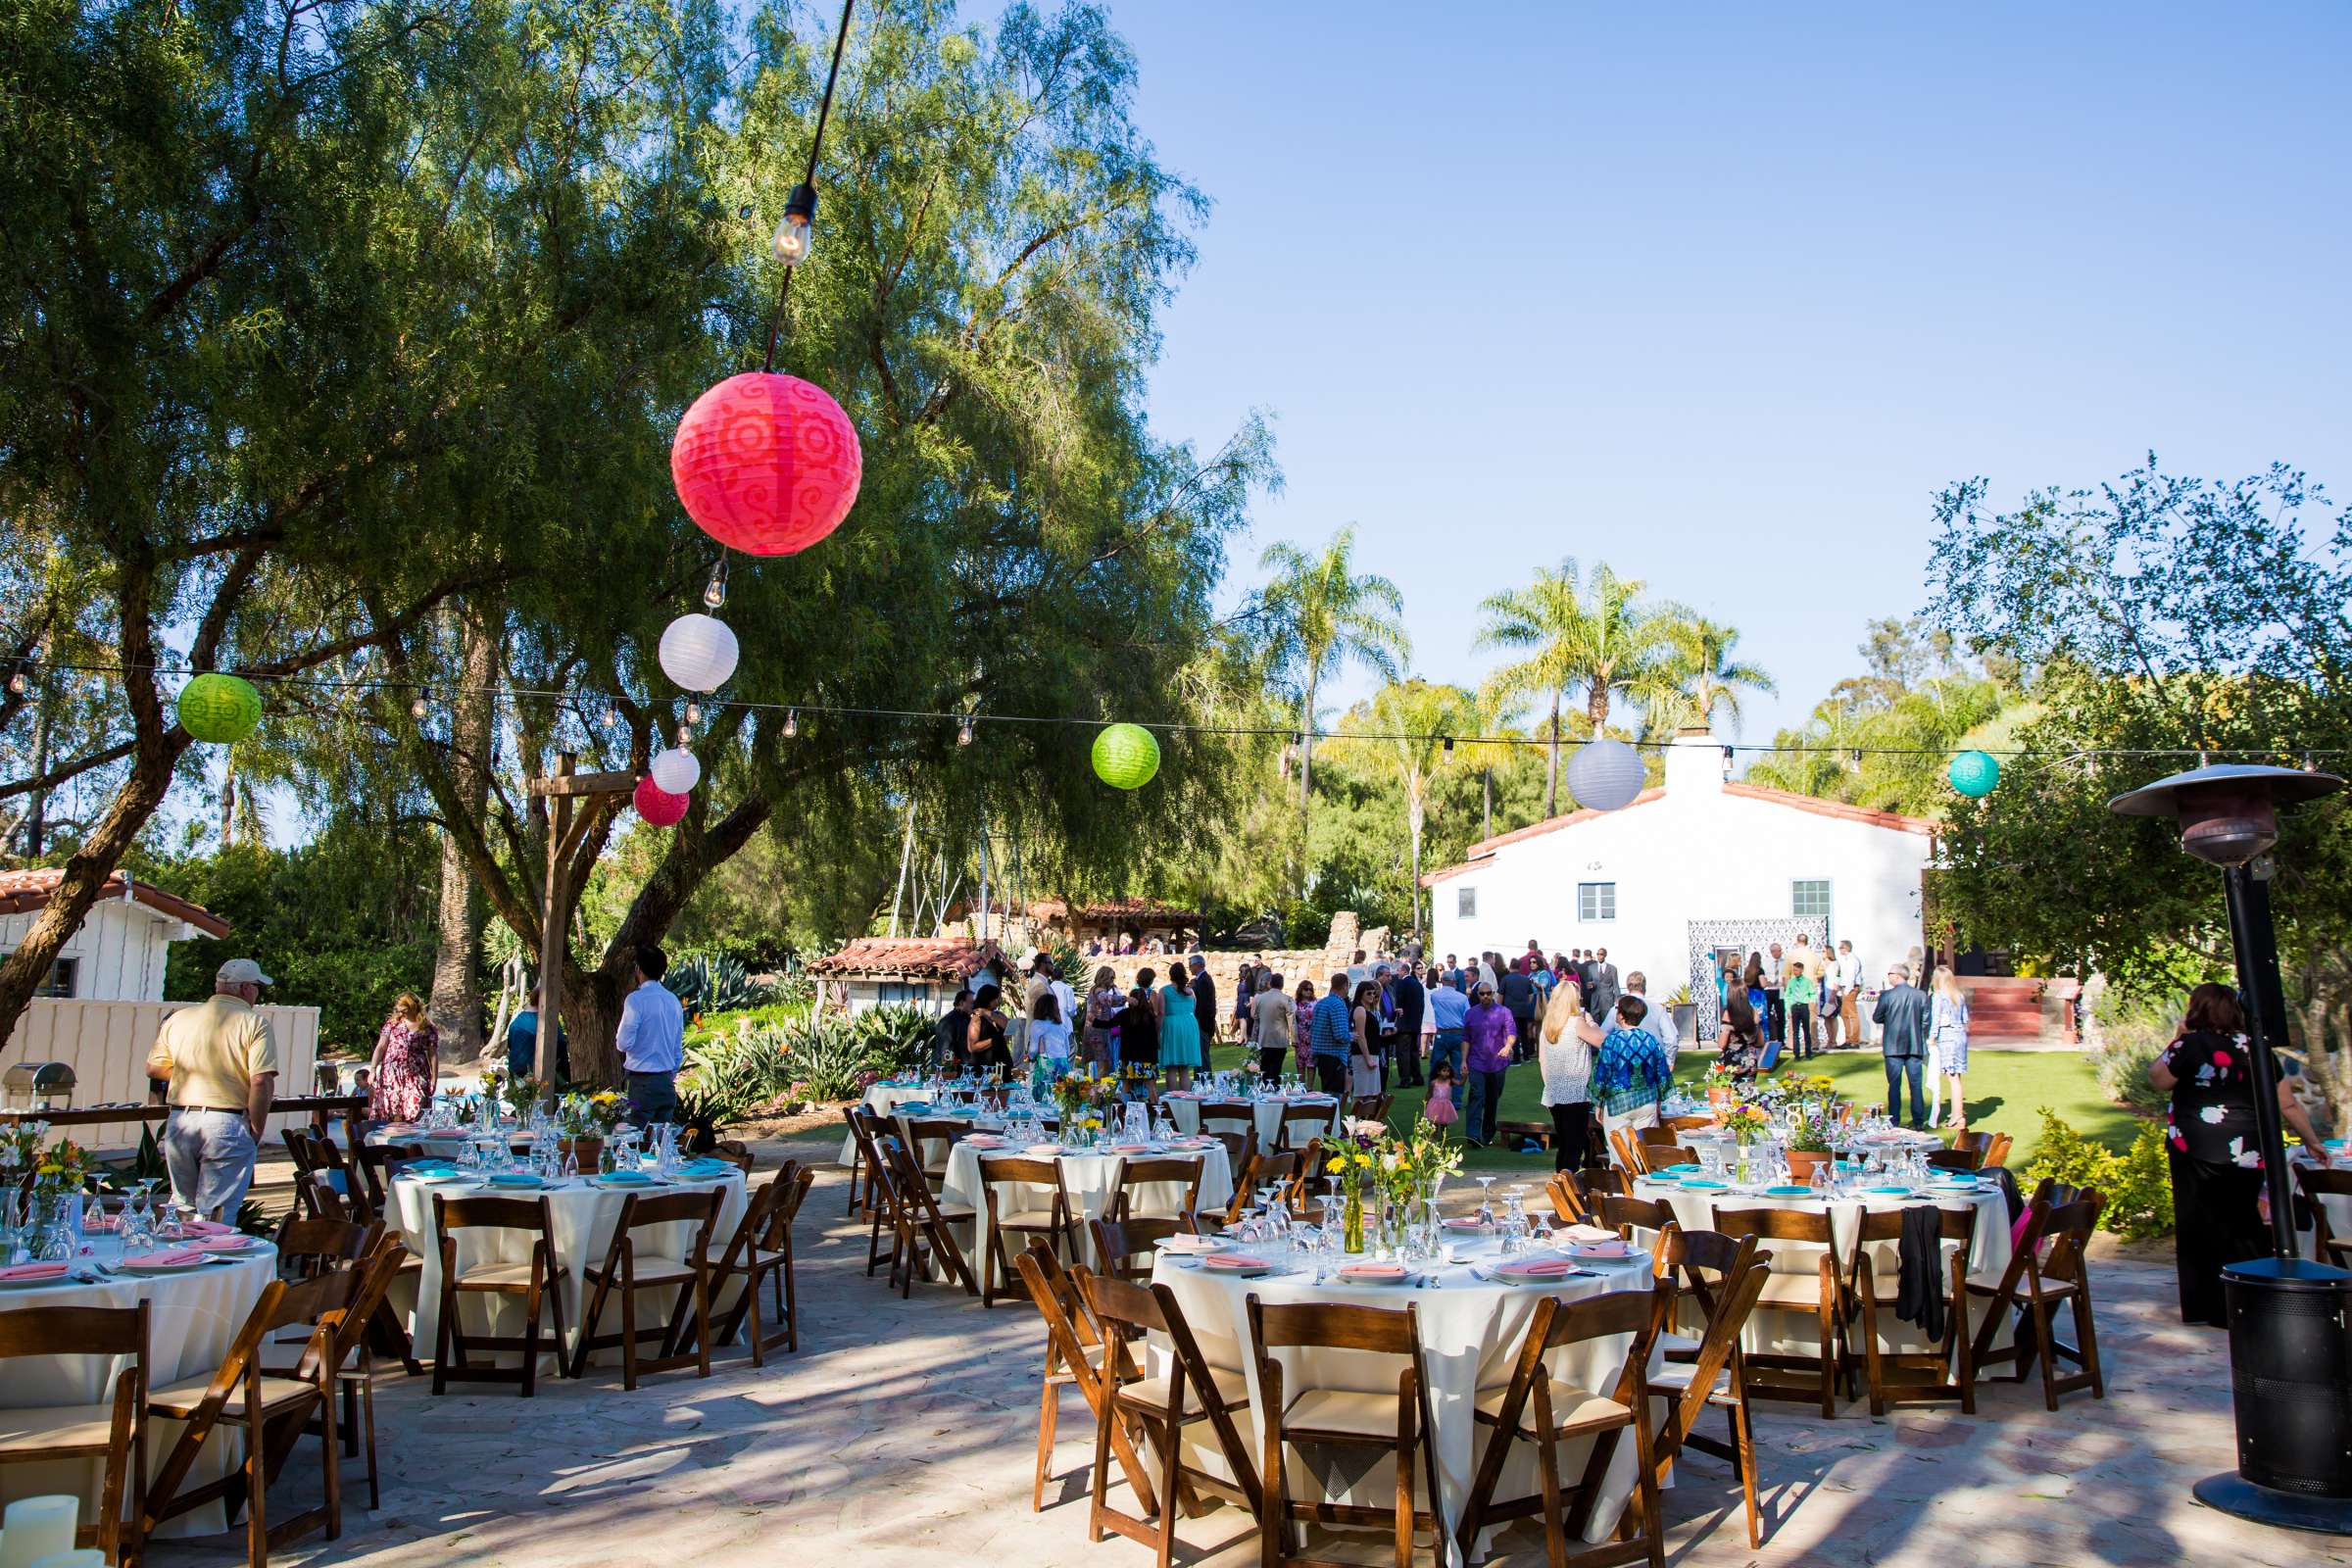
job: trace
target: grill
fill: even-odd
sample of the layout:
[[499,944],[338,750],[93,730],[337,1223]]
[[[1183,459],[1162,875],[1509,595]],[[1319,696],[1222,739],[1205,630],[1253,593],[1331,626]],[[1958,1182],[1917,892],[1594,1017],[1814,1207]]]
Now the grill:
[[72,1066],[62,1061],[27,1062],[11,1065],[0,1076],[0,1094],[7,1109],[44,1111],[70,1107],[77,1079]]

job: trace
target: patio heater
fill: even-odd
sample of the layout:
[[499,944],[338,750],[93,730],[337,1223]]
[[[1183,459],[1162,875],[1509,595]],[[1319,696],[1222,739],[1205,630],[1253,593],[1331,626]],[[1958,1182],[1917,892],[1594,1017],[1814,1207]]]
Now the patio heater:
[[2352,1534],[2352,1272],[2298,1256],[2271,1034],[2284,1029],[2284,1009],[2269,897],[2267,854],[2278,840],[2278,809],[2342,790],[2340,776],[2264,765],[2209,764],[2157,781],[2108,803],[2117,814],[2176,818],[2186,853],[2221,867],[2250,1049],[2257,1123],[2271,1208],[2273,1253],[2225,1268],[2239,1468],[2196,1483],[2193,1494],[2207,1505],[2259,1523],[2324,1533]]

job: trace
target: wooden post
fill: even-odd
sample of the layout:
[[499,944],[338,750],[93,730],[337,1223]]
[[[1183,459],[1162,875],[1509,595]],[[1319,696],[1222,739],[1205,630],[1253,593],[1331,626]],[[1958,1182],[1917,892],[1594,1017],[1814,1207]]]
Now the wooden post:
[[[569,862],[592,827],[602,819],[604,807],[611,798],[633,791],[636,775],[621,770],[577,775],[575,754],[561,752],[550,774],[530,781],[530,793],[551,800],[540,950],[539,1015],[533,1064],[534,1076],[544,1076],[552,1089],[554,1043],[561,1038],[561,968],[576,890],[570,886],[566,873]],[[582,809],[575,812],[575,797],[599,797]]]

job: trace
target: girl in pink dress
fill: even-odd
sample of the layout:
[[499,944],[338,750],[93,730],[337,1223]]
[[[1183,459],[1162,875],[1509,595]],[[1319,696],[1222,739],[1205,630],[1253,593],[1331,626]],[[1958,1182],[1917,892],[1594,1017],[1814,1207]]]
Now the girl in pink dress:
[[420,1119],[431,1098],[437,1077],[437,1029],[426,1019],[421,1002],[412,993],[400,994],[391,1016],[383,1025],[370,1061],[369,1118],[379,1122],[407,1122]]
[[1424,1118],[1434,1126],[1446,1127],[1455,1123],[1459,1114],[1453,1102],[1454,1080],[1450,1063],[1440,1061],[1432,1072],[1423,1111]]

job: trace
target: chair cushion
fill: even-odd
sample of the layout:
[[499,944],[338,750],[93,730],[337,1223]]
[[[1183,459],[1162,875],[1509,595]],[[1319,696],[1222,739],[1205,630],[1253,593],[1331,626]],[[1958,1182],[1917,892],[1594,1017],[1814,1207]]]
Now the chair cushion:
[[[211,1385],[212,1374],[207,1373],[175,1381],[151,1390],[148,1404],[150,1413],[180,1419],[191,1417]],[[305,1381],[266,1375],[260,1380],[264,1413],[291,1407],[317,1397],[316,1386]],[[245,1415],[244,1383],[241,1379],[234,1394],[223,1404],[221,1416],[241,1418]]]
[[[1652,1370],[1647,1380],[1648,1386],[1653,1393],[1671,1392],[1679,1394],[1689,1390],[1696,1369],[1691,1363],[1671,1363]],[[1712,1395],[1729,1396],[1729,1368],[1719,1368],[1710,1391]]]
[[1821,1298],[1820,1277],[1814,1274],[1769,1274],[1757,1302],[1758,1307],[1818,1312]]
[[[1566,1432],[1588,1427],[1606,1427],[1632,1421],[1632,1412],[1627,1405],[1570,1384],[1556,1381],[1550,1387],[1556,1430]],[[1507,1384],[1479,1391],[1475,1408],[1479,1414],[1492,1418],[1499,1416],[1508,1392]],[[1532,1392],[1522,1410],[1521,1420],[1524,1431],[1535,1431],[1536,1407]]]
[[1389,1441],[1393,1444],[1398,1429],[1398,1398],[1396,1394],[1327,1390],[1307,1390],[1292,1399],[1282,1419],[1286,1434],[1295,1440],[1299,1432],[1336,1433]]
[[[1987,1271],[1970,1275],[1967,1284],[1972,1296],[1998,1297],[2001,1276],[2000,1271]],[[2077,1285],[2071,1281],[2044,1279],[2042,1289],[2044,1299],[2067,1298],[2076,1293]],[[2029,1282],[2020,1276],[2015,1298],[2020,1307],[2029,1304],[2032,1298]]]
[[1663,1354],[1670,1359],[1689,1360],[1694,1358],[1700,1348],[1700,1341],[1696,1338],[1669,1331],[1661,1331],[1657,1337],[1657,1343]]
[[[634,1259],[634,1280],[639,1287],[684,1283],[694,1279],[695,1270],[680,1260],[653,1255],[640,1255]],[[583,1278],[590,1282],[604,1282],[608,1271],[600,1264],[583,1267]],[[622,1277],[618,1268],[611,1271],[612,1283],[618,1285]]]
[[112,1405],[31,1406],[0,1409],[0,1453],[16,1456],[68,1447],[103,1447],[111,1442]]
[[996,1221],[1000,1228],[1053,1229],[1062,1222],[1057,1222],[1050,1205],[1034,1207],[1000,1207]]
[[[1120,1387],[1121,1400],[1152,1411],[1164,1413],[1167,1409],[1171,1377],[1164,1375],[1138,1380]],[[1250,1392],[1247,1378],[1241,1371],[1211,1368],[1211,1378],[1226,1406],[1237,1408],[1248,1404]],[[1188,1418],[1200,1415],[1202,1407],[1197,1388],[1188,1381],[1185,1396],[1185,1407]]]
[[[530,1283],[531,1265],[527,1259],[504,1262],[486,1262],[462,1270],[454,1283],[460,1290],[525,1290]],[[546,1278],[542,1283],[552,1286],[554,1280],[562,1277],[564,1271],[559,1267],[553,1275]]]

